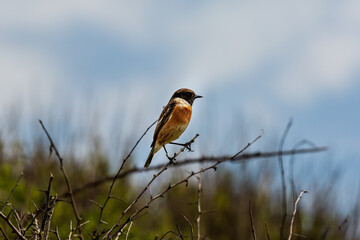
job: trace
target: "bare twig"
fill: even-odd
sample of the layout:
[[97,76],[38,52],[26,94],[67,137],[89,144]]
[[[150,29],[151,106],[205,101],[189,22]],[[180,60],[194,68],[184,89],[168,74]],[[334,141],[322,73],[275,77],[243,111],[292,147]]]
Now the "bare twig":
[[[4,202],[2,207],[0,211],[0,216],[10,227],[18,236],[21,239],[27,239],[23,235],[21,231],[21,225],[21,220],[15,209],[12,208],[10,204],[9,206],[9,201],[19,182],[23,175],[23,172],[21,172],[21,173],[10,193],[6,201]],[[10,220],[10,216],[11,212],[14,212],[15,216],[15,219],[17,223],[18,227],[15,226]],[[3,214],[3,211],[6,206],[10,207],[10,212],[7,216]],[[8,238],[2,228],[1,231],[5,238]]]
[[72,226],[72,220],[70,220],[70,231],[68,236],[68,240],[71,240],[72,238],[73,229]]
[[253,221],[253,217],[251,205],[251,201],[249,201],[249,212],[250,220],[252,231],[253,240],[256,240],[256,232],[255,227]]
[[129,233],[132,226],[133,222],[130,222],[130,224],[127,231],[126,235],[125,240],[129,239],[128,238]]
[[1,212],[2,212],[9,202],[10,199],[14,191],[18,185],[19,182],[23,175],[23,172],[21,172],[21,173],[17,180],[15,185],[12,189],[6,201],[5,202],[4,204],[3,202],[3,206],[0,211]]
[[191,240],[193,240],[193,227],[190,221],[185,215],[181,214],[180,214],[187,222],[189,224],[191,236]]
[[0,225],[0,230],[3,235],[5,240],[8,240],[9,239],[4,231],[1,227]]
[[[46,199],[45,210],[41,226],[40,230],[41,234],[47,233],[44,237],[48,236],[48,232],[50,228],[50,223],[53,211],[54,208],[56,203],[56,198],[52,199],[52,203],[50,203],[51,197],[50,193],[51,189],[51,185],[53,180],[53,176],[51,172],[48,186],[47,190],[44,191],[46,196]],[[46,232],[45,230],[44,232],[45,226],[46,224],[47,226]]]
[[300,238],[308,239],[308,237],[303,235],[299,234],[292,233],[292,235]]
[[[43,129],[50,143],[50,155],[53,149],[60,163],[60,169],[62,173],[66,183],[69,195],[70,195],[71,203],[73,210],[74,213],[77,220],[77,226],[80,226],[82,218],[81,220],[81,218],[78,210],[72,189],[69,178],[65,169],[63,165],[63,159],[60,154],[51,137],[41,120],[39,120],[39,122]],[[81,227],[79,227],[80,238],[83,240]]]
[[[204,156],[199,158],[187,159],[178,162],[174,165],[168,166],[171,168],[194,164],[199,164],[211,162],[216,162],[220,160],[232,158],[229,156],[224,155],[216,157],[210,156]],[[277,151],[273,152],[257,152],[239,155],[229,161],[233,162],[246,161],[254,159],[276,157],[281,153]],[[77,194],[85,190],[97,187],[105,183],[114,179],[115,175],[113,176],[109,176],[87,183],[82,186],[73,189],[73,194]],[[134,167],[123,172],[118,175],[117,179],[123,178],[128,176],[128,175],[150,171],[158,170],[162,168],[165,164],[159,164],[157,165],[151,166],[148,168],[138,167]],[[326,151],[328,147],[319,147],[315,148],[290,150],[281,152],[282,156],[289,155],[294,155]],[[69,192],[65,192],[61,194],[60,193],[59,198],[69,196]]]
[[285,239],[284,232],[284,228],[287,216],[287,210],[286,191],[286,187],[284,170],[282,154],[284,144],[289,131],[293,123],[292,118],[290,118],[288,123],[281,138],[279,146],[279,151],[280,153],[278,157],[281,174],[282,190],[282,206],[283,216],[280,228],[280,239]]
[[197,178],[198,178],[198,192],[197,209],[197,213],[198,213],[196,221],[197,225],[197,240],[201,240],[200,222],[201,218],[201,193],[202,189],[201,180],[201,173],[200,173]]
[[[121,214],[117,221],[107,232],[103,238],[104,239],[106,239],[112,231],[120,225],[120,221],[122,220],[124,216],[138,201],[158,176],[168,169],[168,167],[173,163],[170,161],[156,174],[154,174],[152,178],[145,187],[140,193],[133,201]],[[125,223],[121,225],[119,230],[116,232],[120,232],[128,222],[132,221],[141,211],[148,207],[142,208],[142,209],[138,211],[137,210],[135,216],[133,213],[132,217],[127,219]],[[175,158],[180,154],[186,149],[186,146],[182,147],[177,153],[175,153],[173,158]],[[199,135],[200,134],[196,134],[196,136],[187,143],[185,144],[188,146],[192,144]],[[151,195],[150,201],[154,198]]]
[[47,215],[47,219],[46,223],[42,232],[45,240],[47,240],[49,237],[49,233],[50,229],[51,221],[55,207],[57,199],[57,195],[55,195],[50,201],[48,206],[48,210],[45,214]]
[[167,235],[171,233],[175,235],[179,238],[181,239],[181,235],[179,235],[179,234],[175,232],[170,230],[171,231],[166,232],[159,240],[161,240]]
[[55,230],[50,230],[50,232],[54,233],[56,237],[57,240],[61,240],[58,230],[58,227],[56,227]]
[[1,212],[0,211],[0,216],[10,227],[16,234],[20,239],[25,240],[26,240],[25,236],[23,236],[20,230],[15,227],[8,217]]
[[307,193],[307,191],[306,190],[302,190],[299,195],[296,201],[295,200],[294,208],[294,212],[293,210],[290,226],[290,230],[288,240],[291,240],[292,235],[293,235],[292,231],[293,229],[293,225],[297,209],[297,205],[301,198],[303,194],[303,193]]
[[[119,225],[119,221],[110,229],[104,237],[103,239],[106,239],[109,234],[110,233],[118,226],[120,226],[118,231],[117,232],[121,231],[124,227],[124,225],[131,221],[140,213],[144,210],[148,208],[152,202],[159,198],[164,196],[165,193],[177,186],[183,183],[187,183],[190,178],[194,176],[209,170],[211,169],[216,170],[217,166],[218,165],[223,162],[232,159],[232,157],[230,157],[230,158],[218,160],[217,162],[208,167],[207,167],[195,172],[192,171],[188,176],[183,179],[178,181],[178,182],[171,184],[165,189],[158,194],[150,198],[150,200],[144,205],[140,208],[138,209],[129,217],[127,219],[123,224]],[[258,140],[263,134],[263,130],[260,135],[254,139],[251,143],[247,144],[243,149],[233,156],[233,157],[241,153],[250,146]],[[113,235],[109,237],[113,237]]]
[[264,131],[262,128],[260,135],[251,142],[249,143],[237,153],[230,158],[232,160],[234,160],[238,155],[242,153],[255,142],[260,138],[261,138],[264,133]]
[[154,126],[157,121],[156,119],[150,126],[149,126],[138,140],[129,153],[123,160],[121,165],[118,171],[115,175],[116,176],[111,177],[112,180],[107,197],[104,202],[101,206],[100,208],[100,212],[98,220],[98,224],[97,224],[96,228],[93,233],[93,237],[95,238],[98,236],[97,233],[100,226],[103,221],[102,217],[103,215],[104,208],[105,208],[108,202],[112,197],[112,195],[111,197],[113,187],[120,174],[123,169],[125,164],[130,157],[133,152],[139,143],[146,134],[150,129],[153,125]]

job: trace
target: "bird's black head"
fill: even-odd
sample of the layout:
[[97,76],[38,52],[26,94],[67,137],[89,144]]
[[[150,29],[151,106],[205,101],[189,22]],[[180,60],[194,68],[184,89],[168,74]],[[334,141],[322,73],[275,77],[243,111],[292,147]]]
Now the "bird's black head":
[[192,105],[195,99],[198,98],[202,98],[202,96],[196,95],[192,90],[185,88],[183,88],[178,90],[173,94],[172,99],[176,98],[180,98],[185,100],[191,105]]

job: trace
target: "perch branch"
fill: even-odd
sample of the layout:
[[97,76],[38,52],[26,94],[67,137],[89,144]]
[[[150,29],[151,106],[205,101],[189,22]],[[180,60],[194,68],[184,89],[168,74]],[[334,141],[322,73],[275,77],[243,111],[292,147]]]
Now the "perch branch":
[[[170,161],[156,174],[154,174],[152,178],[146,186],[135,199],[121,214],[121,215],[118,219],[115,225],[112,226],[107,232],[103,238],[104,239],[106,239],[111,232],[120,225],[120,221],[122,220],[124,216],[138,201],[145,192],[159,175],[168,169],[167,168],[173,163]],[[119,231],[116,232],[121,232],[125,225],[134,219],[137,215],[137,214],[130,219],[128,218],[125,223],[121,225]],[[173,158],[175,158],[181,154],[187,147],[185,145],[184,147],[180,149],[177,153],[175,153]],[[192,144],[199,135],[200,134],[196,134],[196,136],[190,140],[187,144],[187,146]],[[151,199],[153,198],[152,196]]]
[[[208,167],[207,167],[195,172],[192,171],[188,176],[183,179],[178,181],[178,182],[171,184],[161,192],[155,196],[151,197],[149,201],[144,205],[140,208],[138,209],[129,217],[127,219],[124,223],[120,225],[119,229],[117,232],[121,231],[124,227],[124,225],[131,221],[140,213],[144,210],[148,208],[152,202],[159,198],[164,196],[165,193],[177,186],[183,183],[188,183],[188,180],[192,177],[199,174],[209,170],[211,169],[216,170],[217,165],[225,161],[230,160],[237,156],[239,154],[246,150],[246,149],[254,143],[260,138],[261,138],[264,132],[262,130],[261,134],[257,137],[251,142],[246,145],[243,149],[231,157],[230,158],[218,160],[217,162]],[[119,222],[117,222],[108,232],[103,239],[106,239],[109,233],[113,231],[115,227],[119,226]],[[113,235],[109,237],[113,237]]]
[[[186,159],[179,161],[174,165],[169,166],[170,168],[194,164],[200,164],[210,162],[216,162],[223,159],[229,159],[230,156],[223,155],[225,156],[211,157],[205,156],[198,158],[190,159]],[[267,158],[276,157],[281,153],[277,151],[272,152],[258,152],[246,154],[242,154],[230,160],[231,162],[235,162],[244,161],[262,158]],[[77,188],[74,188],[73,193],[77,194],[85,190],[100,186],[106,182],[113,180],[115,176],[108,176],[103,178],[87,183]],[[159,164],[157,165],[151,166],[148,168],[139,167],[135,167],[125,171],[118,175],[117,179],[123,178],[128,176],[132,174],[150,171],[161,169],[165,164]],[[300,149],[296,149],[284,151],[282,153],[283,156],[288,155],[294,155],[310,153],[325,151],[329,148],[326,147],[315,147],[317,148]],[[65,192],[61,194],[60,193],[59,198],[69,196],[68,192]]]

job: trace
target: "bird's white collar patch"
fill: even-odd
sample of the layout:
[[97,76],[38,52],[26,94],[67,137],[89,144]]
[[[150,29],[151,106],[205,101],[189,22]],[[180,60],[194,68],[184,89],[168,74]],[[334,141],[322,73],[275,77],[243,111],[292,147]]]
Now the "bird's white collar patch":
[[181,98],[176,98],[174,99],[177,104],[179,104],[180,107],[187,107],[191,106],[187,101]]

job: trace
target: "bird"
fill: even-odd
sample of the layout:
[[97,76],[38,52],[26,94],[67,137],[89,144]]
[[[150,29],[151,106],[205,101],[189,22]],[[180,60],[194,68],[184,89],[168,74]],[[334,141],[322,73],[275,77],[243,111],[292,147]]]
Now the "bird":
[[203,97],[195,94],[191,89],[186,88],[182,88],[174,92],[168,103],[163,109],[158,120],[156,127],[154,132],[153,139],[151,146],[151,150],[149,154],[146,162],[143,168],[148,168],[153,158],[154,154],[158,152],[162,147],[167,152],[165,145],[169,143],[186,146],[183,144],[173,143],[171,142],[179,138],[186,129],[190,121],[192,113],[192,105],[195,99]]

